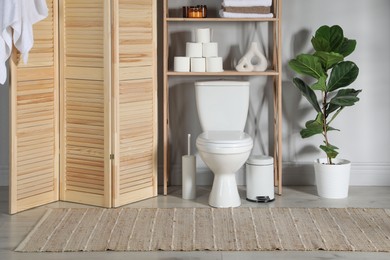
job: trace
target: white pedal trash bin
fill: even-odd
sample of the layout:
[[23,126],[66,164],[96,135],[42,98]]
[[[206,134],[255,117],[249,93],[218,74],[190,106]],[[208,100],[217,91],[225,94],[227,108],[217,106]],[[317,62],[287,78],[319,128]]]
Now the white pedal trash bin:
[[262,202],[264,203],[274,201],[274,163],[273,157],[261,155],[257,155],[253,156],[250,156],[246,163],[246,176],[247,200],[253,202]]

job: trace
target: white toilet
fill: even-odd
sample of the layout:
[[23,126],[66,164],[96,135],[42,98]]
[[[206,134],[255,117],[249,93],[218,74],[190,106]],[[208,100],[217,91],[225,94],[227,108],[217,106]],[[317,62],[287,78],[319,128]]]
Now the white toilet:
[[250,155],[253,145],[252,139],[248,134],[244,133],[244,129],[247,117],[249,102],[249,82],[241,81],[207,81],[207,82],[195,82],[196,101],[198,114],[203,133],[199,135],[196,141],[196,145],[199,153],[202,159],[214,174],[214,179],[212,188],[209,199],[209,205],[217,208],[236,207],[240,206],[241,202],[237,187],[235,174],[244,164]]

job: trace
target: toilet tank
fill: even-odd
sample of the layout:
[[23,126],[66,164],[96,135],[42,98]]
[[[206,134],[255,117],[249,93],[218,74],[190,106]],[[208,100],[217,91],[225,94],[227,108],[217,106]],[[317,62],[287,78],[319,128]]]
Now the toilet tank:
[[203,82],[195,82],[196,103],[199,120],[203,131],[244,131],[244,129],[247,117],[249,104],[249,82],[245,81],[205,81]]

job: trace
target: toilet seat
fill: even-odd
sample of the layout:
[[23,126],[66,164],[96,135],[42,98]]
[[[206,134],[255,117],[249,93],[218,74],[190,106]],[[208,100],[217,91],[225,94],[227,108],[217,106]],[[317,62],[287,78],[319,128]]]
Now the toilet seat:
[[203,151],[210,153],[228,154],[237,153],[247,152],[248,150],[252,149],[253,145],[252,139],[249,135],[244,132],[240,131],[208,131],[199,135],[196,142],[197,148]]

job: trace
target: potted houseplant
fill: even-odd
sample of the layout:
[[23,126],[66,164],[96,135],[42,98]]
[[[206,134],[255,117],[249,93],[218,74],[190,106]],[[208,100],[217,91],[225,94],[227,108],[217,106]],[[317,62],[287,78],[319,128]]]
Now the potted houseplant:
[[289,61],[289,67],[299,74],[305,76],[303,79],[296,77],[293,80],[294,85],[299,89],[301,93],[308,101],[316,112],[315,119],[307,121],[304,128],[300,133],[302,138],[307,138],[316,135],[323,135],[323,142],[319,147],[326,154],[326,158],[317,159],[314,164],[316,179],[317,190],[319,196],[329,198],[344,198],[348,196],[350,169],[350,162],[346,160],[336,158],[338,154],[338,149],[329,139],[329,131],[340,131],[330,125],[344,108],[352,106],[359,101],[358,95],[361,91],[347,87],[356,80],[360,70],[354,62],[345,60],[345,58],[355,50],[356,44],[356,40],[345,38],[342,28],[336,25],[330,27],[325,25],[320,27],[312,38],[311,42],[314,49],[313,53],[309,54],[301,54]]

